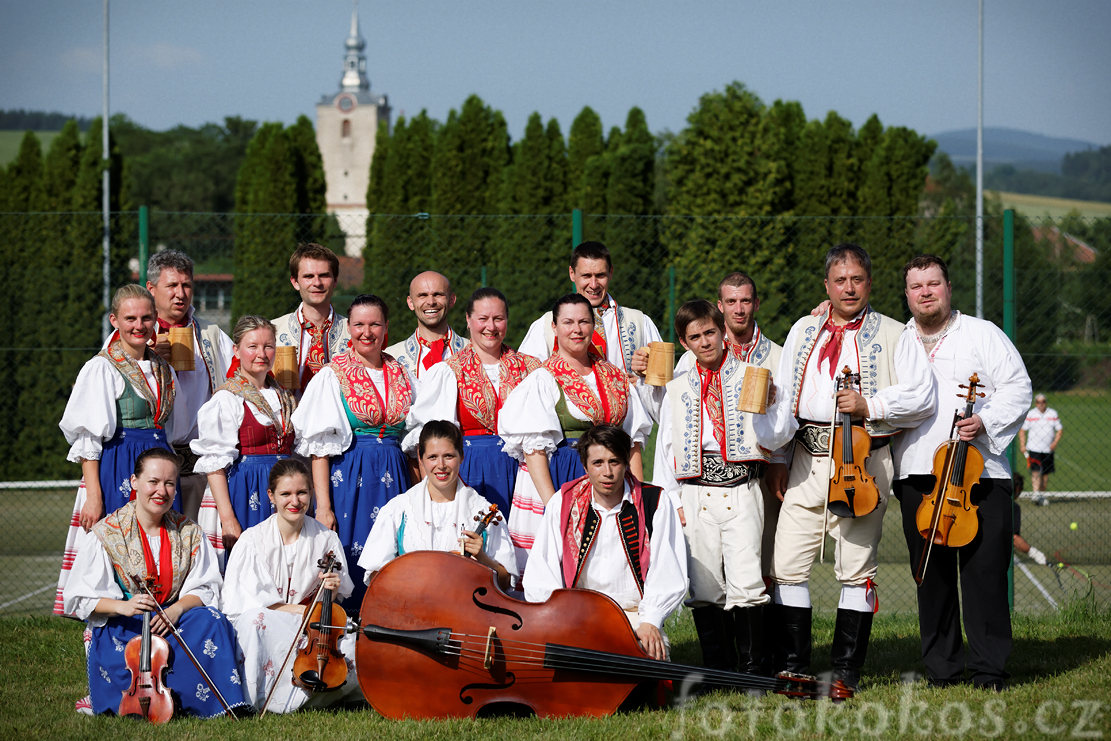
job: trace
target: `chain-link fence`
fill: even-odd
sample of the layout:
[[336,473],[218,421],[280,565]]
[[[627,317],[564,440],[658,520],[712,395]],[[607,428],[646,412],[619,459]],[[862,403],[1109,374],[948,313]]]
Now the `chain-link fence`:
[[[687,298],[713,297],[719,278],[736,269],[751,273],[759,287],[761,328],[774,340],[781,342],[792,322],[824,298],[821,258],[832,243],[849,240],[862,244],[873,256],[873,306],[899,319],[909,317],[902,296],[902,265],[915,254],[931,251],[950,262],[954,307],[973,314],[976,304],[975,220],[970,218],[648,217],[563,214],[512,216],[377,215],[369,217],[250,216],[151,212],[146,240],[150,251],[172,247],[190,254],[196,263],[194,304],[202,313],[228,327],[232,323],[235,286],[262,275],[241,265],[241,242],[249,238],[270,249],[281,270],[266,273],[267,289],[290,311],[298,298],[280,274],[296,239],[317,239],[343,256],[336,306],[342,312],[363,289],[379,294],[392,306],[391,336],[398,339],[413,331],[414,319],[404,303],[409,279],[423,269],[437,270],[450,277],[460,300],[450,317],[455,328],[464,329],[462,306],[472,290],[485,284],[499,287],[510,299],[510,343],[520,342],[529,323],[572,287],[567,278],[567,259],[574,239],[597,239],[609,245],[616,263],[610,290],[620,303],[645,310],[668,338],[674,308]],[[1012,229],[1001,214],[985,218],[983,301],[985,317],[1004,327],[1006,306],[1013,306],[1013,334],[1038,391],[1046,393],[1064,426],[1046,506],[1032,505],[1028,470],[1018,456],[1016,470],[1028,479],[1022,519],[1023,536],[1051,559],[1049,569],[1021,558],[1014,577],[1016,610],[1041,612],[1080,594],[1111,602],[1111,458],[1103,451],[1101,430],[1111,408],[1111,297],[1105,290],[1111,247],[1111,219],[1014,219]],[[47,612],[50,608],[75,487],[43,484],[78,478],[78,466],[65,462],[66,446],[57,425],[79,368],[100,346],[100,214],[0,214],[8,244],[3,254],[11,275],[24,275],[22,290],[8,293],[0,355],[9,391],[0,403],[0,440],[7,454],[0,464],[0,495],[6,505],[1,548],[0,612]],[[913,611],[914,593],[897,507],[890,507],[880,551],[880,580],[885,611]],[[129,211],[112,215],[112,270],[119,284],[139,274],[140,217]],[[838,596],[830,565],[815,566],[812,588],[817,604],[832,608]],[[1004,273],[1008,256],[1013,257],[1013,274]]]

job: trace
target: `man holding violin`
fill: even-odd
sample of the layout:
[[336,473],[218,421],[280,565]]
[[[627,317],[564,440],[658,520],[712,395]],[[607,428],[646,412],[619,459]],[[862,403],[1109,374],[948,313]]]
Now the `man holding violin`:
[[[906,299],[913,317],[907,324],[909,336],[925,350],[936,385],[936,413],[895,441],[894,451],[899,477],[893,488],[901,504],[904,531],[913,570],[918,567],[926,542],[916,522],[917,509],[934,490],[937,480],[947,478],[934,464],[945,458],[934,453],[953,434],[976,448],[983,457],[983,475],[971,487],[971,504],[979,506],[979,535],[962,548],[933,545],[917,592],[922,652],[929,683],[942,687],[961,681],[967,664],[973,685],[1001,691],[1008,676],[1003,668],[1011,650],[1011,631],[1006,574],[1012,554],[1012,477],[1006,450],[1020,428],[1031,400],[1031,382],[1019,353],[1009,338],[994,324],[951,309],[952,289],[945,262],[932,254],[912,259],[904,268]],[[965,418],[955,418],[969,380],[976,373],[983,397],[975,400],[974,413]],[[971,659],[966,662],[961,635],[961,596]]]
[[[766,478],[770,490],[783,500],[773,553],[773,625],[778,627],[776,669],[798,674],[809,674],[812,612],[808,583],[811,566],[829,532],[836,543],[834,573],[842,585],[832,649],[834,677],[855,690],[867,650],[873,614],[877,607],[874,581],[877,568],[876,550],[894,470],[889,442],[903,428],[913,427],[934,413],[934,382],[921,347],[898,321],[874,312],[868,305],[871,286],[871,263],[868,254],[856,244],[840,244],[830,249],[825,259],[825,283],[830,309],[798,320],[788,334],[775,378],[788,393],[791,406],[784,437],[794,436],[794,443],[777,451]],[[831,481],[843,456],[830,457],[832,422],[843,413],[872,435],[857,463],[864,463],[875,483],[876,506],[870,513],[850,512],[840,517],[828,506]],[[835,390],[835,379],[846,366],[859,377],[860,390]]]

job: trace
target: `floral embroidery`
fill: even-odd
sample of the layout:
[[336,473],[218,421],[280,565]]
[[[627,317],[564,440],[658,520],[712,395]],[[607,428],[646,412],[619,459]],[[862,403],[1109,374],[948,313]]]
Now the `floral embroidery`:
[[274,676],[275,672],[273,659],[268,659],[265,663],[263,667],[263,671],[266,676]]
[[230,680],[233,684],[237,685],[241,685],[241,681],[239,673],[237,669],[233,669],[230,676]]
[[389,471],[386,470],[380,480],[386,487],[390,487],[393,482],[393,478]]
[[196,698],[202,702],[208,701],[210,695],[210,691],[208,687],[202,683],[198,683],[195,694]]
[[337,487],[344,479],[341,471],[337,470],[332,473],[331,482],[333,487]]
[[112,683],[109,674],[106,669],[102,666],[99,667],[99,672],[103,680],[108,683]]
[[[264,630],[267,628],[264,613],[259,612],[255,619],[252,623],[258,630]],[[281,593],[281,589],[279,587],[279,594]]]
[[114,645],[114,650],[117,652],[124,652],[126,644],[114,636],[112,636],[112,640]]
[[214,658],[217,652],[218,648],[216,644],[210,639],[206,639],[204,645],[203,653],[210,658]]
[[361,542],[357,541],[352,543],[351,548],[352,554],[357,557],[363,550],[363,546]]
[[257,512],[260,507],[260,499],[258,491],[251,491],[249,499],[249,505],[251,510]]
[[356,359],[350,350],[336,356],[329,365],[335,373],[343,396],[352,414],[368,426],[388,426],[402,423],[412,403],[413,390],[401,365],[391,355],[383,354],[383,372],[387,398],[383,401],[362,363]]
[[118,488],[118,491],[123,494],[130,495],[131,489],[130,478],[124,478]]
[[361,488],[363,485],[363,477],[359,476],[357,480],[357,488]]

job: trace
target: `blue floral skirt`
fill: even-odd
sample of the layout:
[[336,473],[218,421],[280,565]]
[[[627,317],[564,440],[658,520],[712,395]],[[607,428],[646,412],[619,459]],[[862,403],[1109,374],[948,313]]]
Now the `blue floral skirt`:
[[509,516],[514,486],[519,469],[519,464],[515,459],[503,452],[501,437],[494,435],[472,435],[464,437],[464,455],[460,468],[460,478],[465,485],[472,488],[489,502],[496,505],[505,518]]
[[227,470],[228,487],[231,504],[240,527],[244,530],[266,520],[274,512],[267,494],[270,470],[276,462],[289,456],[260,454],[261,455],[241,455]]

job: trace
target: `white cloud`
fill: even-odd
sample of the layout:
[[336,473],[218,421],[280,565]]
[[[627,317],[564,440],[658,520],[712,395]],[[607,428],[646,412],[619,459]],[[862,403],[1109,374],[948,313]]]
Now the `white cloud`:
[[180,70],[202,62],[205,56],[194,47],[186,46],[163,42],[157,42],[135,48],[135,55],[139,61],[163,70]]

